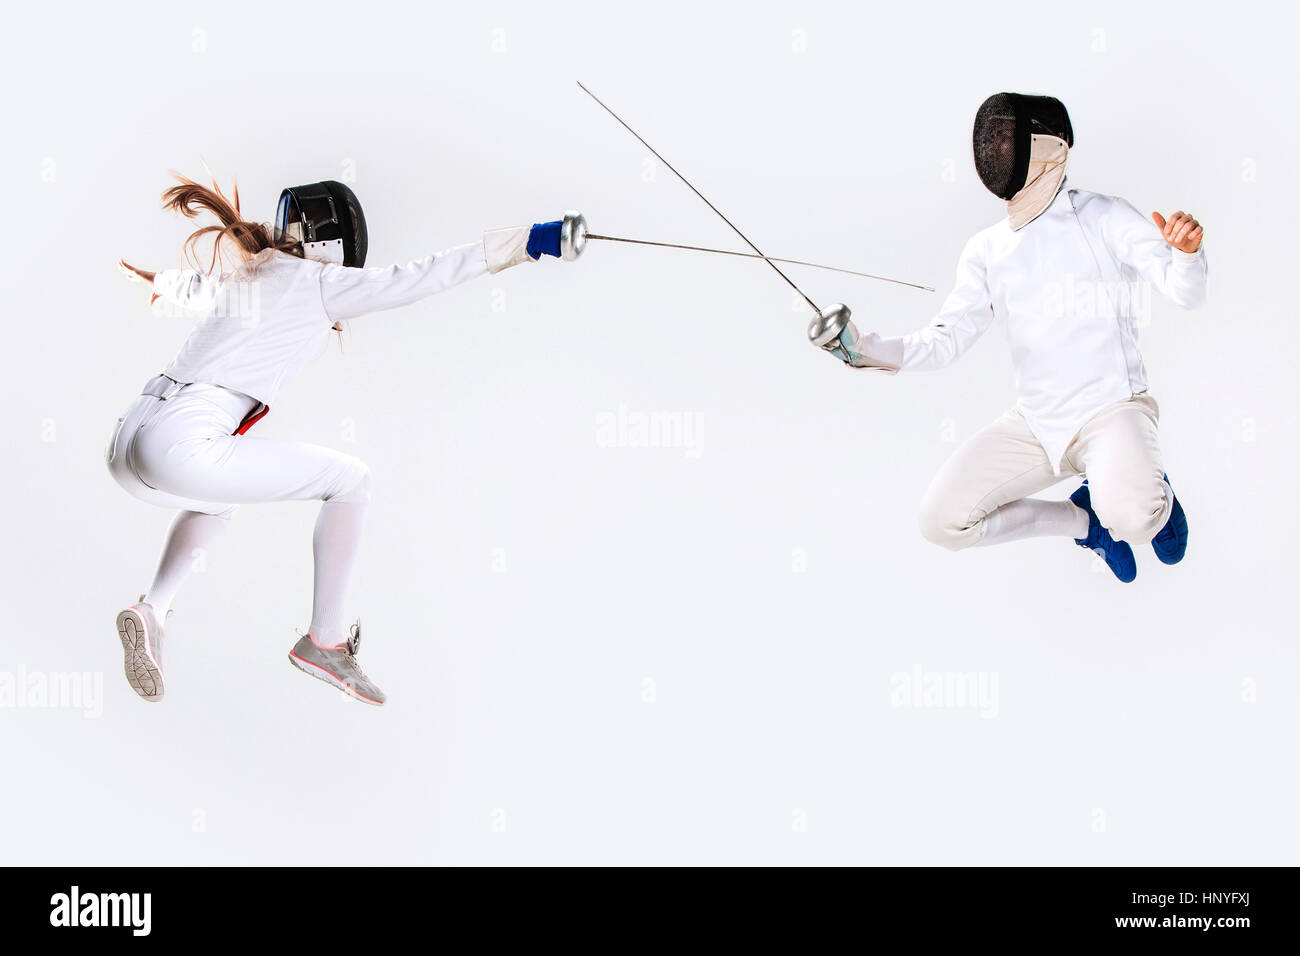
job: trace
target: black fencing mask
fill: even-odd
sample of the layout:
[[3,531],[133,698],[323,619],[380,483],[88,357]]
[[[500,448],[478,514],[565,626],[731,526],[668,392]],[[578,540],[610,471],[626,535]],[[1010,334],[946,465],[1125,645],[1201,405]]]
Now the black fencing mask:
[[1001,199],[1009,200],[1025,186],[1029,172],[1033,135],[1050,136],[1063,140],[1068,148],[1073,146],[1073,133],[1068,113],[1064,105],[1054,97],[1000,92],[986,99],[977,112],[973,133],[974,160],[979,177],[985,186]]
[[273,236],[277,243],[289,238],[301,242],[307,257],[327,260],[343,266],[364,267],[368,242],[366,221],[358,199],[349,187],[335,180],[285,188],[279,200]]

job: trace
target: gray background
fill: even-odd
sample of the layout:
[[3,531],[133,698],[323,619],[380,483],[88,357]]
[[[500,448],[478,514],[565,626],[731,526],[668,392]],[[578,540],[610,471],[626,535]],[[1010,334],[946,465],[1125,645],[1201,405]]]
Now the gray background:
[[[56,709],[0,709],[2,858],[9,863],[1296,863],[1296,852],[1295,439],[1293,237],[1296,78],[1285,13],[1248,4],[963,5],[959,4],[564,4],[165,4],[67,11],[50,4],[11,12],[0,61],[7,97],[3,257],[9,278],[6,330],[6,670],[104,672],[103,717]],[[180,322],[155,318],[113,267],[119,255],[151,268],[176,265],[187,225],[157,210],[169,169],[239,178],[246,211],[269,220],[281,185],[349,177],[372,224],[371,264],[405,260],[577,206],[597,231],[739,248],[737,238],[573,84],[590,85],[766,250],[935,284],[936,295],[792,268],[818,302],[848,301],[863,329],[910,332],[937,309],[964,239],[1002,214],[973,173],[968,132],[979,101],[999,89],[1054,93],[1068,103],[1077,133],[1070,182],[1128,198],[1144,211],[1188,209],[1206,223],[1212,299],[1192,314],[1158,300],[1144,340],[1170,473],[1191,517],[1190,556],[1173,570],[1141,552],[1137,584],[1123,587],[1062,539],[952,555],[922,541],[914,514],[929,477],[960,441],[1012,404],[1009,360],[999,327],[949,371],[887,378],[851,372],[808,346],[790,291],[759,262],[593,244],[581,261],[522,267],[401,310],[356,320],[285,396],[257,433],[329,443],[368,460],[377,486],[355,599],[367,627],[362,661],[392,699],[382,711],[353,704],[289,669],[284,654],[309,617],[311,505],[249,506],[178,599],[169,632],[168,700],[146,706],[123,681],[112,616],[147,584],[169,516],[123,494],[101,458],[115,416],[186,335]],[[596,422],[623,405],[633,412],[680,412],[701,425],[696,449],[602,447]],[[920,670],[997,679],[996,709],[899,707],[890,678]]]

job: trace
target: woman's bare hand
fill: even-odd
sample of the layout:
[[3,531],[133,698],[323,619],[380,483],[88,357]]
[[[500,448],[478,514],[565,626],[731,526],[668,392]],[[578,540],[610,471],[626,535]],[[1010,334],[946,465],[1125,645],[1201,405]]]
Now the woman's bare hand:
[[[155,276],[154,272],[140,269],[131,265],[123,259],[118,260],[118,269],[129,281],[147,284],[152,287]],[[150,306],[158,298],[157,294],[152,294],[150,300]]]
[[155,273],[137,268],[129,264],[123,259],[119,259],[118,264],[119,271],[131,281],[152,284],[154,279]]

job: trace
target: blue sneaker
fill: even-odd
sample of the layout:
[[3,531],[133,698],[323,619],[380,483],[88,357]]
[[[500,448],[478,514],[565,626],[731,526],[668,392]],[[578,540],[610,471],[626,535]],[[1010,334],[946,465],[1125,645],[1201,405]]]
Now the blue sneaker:
[[1107,565],[1121,582],[1130,583],[1135,579],[1137,570],[1134,554],[1129,544],[1122,541],[1116,541],[1100,523],[1091,505],[1089,488],[1086,482],[1070,496],[1070,500],[1089,515],[1089,530],[1086,538],[1075,540],[1076,544],[1101,556]]
[[[1186,552],[1188,540],[1188,523],[1181,504],[1175,495],[1170,516],[1165,525],[1152,541],[1152,547],[1158,559],[1166,565],[1173,565],[1181,561]],[[1168,476],[1164,475],[1164,481],[1169,482]]]

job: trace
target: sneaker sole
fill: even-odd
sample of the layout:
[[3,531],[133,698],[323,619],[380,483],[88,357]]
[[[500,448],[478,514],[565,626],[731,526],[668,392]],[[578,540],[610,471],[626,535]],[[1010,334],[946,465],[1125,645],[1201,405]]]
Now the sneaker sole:
[[[1157,539],[1152,539],[1152,548],[1158,560],[1169,567],[1178,564],[1185,556],[1187,549],[1189,533],[1185,533],[1173,535],[1173,544],[1167,548],[1157,544]],[[1185,514],[1182,521],[1186,524]]]
[[1092,552],[1103,561],[1116,579],[1122,583],[1133,583],[1137,575],[1136,564],[1131,571],[1124,569],[1130,576],[1126,577],[1122,576],[1119,570],[1107,560],[1107,555],[1103,549],[1096,549]]
[[130,686],[142,699],[152,702],[160,702],[164,693],[163,675],[149,647],[147,628],[142,616],[132,607],[119,613],[116,622],[118,633],[124,650],[124,672]]
[[1167,566],[1172,566],[1181,562],[1185,558],[1187,546],[1185,541],[1177,545],[1170,551],[1163,551],[1153,546],[1153,551],[1160,562]]
[[308,675],[328,684],[345,693],[354,699],[373,706],[383,706],[384,702],[375,700],[364,696],[326,669],[299,657],[290,650],[288,658],[293,666]]
[[[1177,517],[1182,527],[1182,533],[1173,535],[1173,545],[1166,549],[1157,543],[1161,535],[1157,534],[1151,543],[1153,551],[1160,562],[1168,566],[1177,565],[1184,557],[1187,549],[1189,533],[1188,525],[1185,513],[1175,494],[1171,508],[1171,513],[1166,526]],[[1164,476],[1164,482],[1169,483],[1168,474]]]

